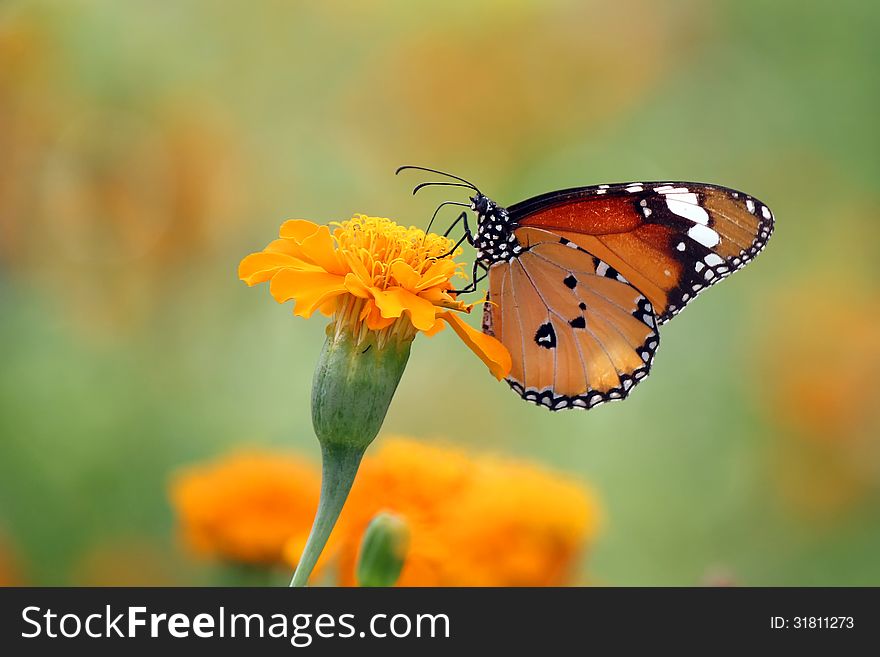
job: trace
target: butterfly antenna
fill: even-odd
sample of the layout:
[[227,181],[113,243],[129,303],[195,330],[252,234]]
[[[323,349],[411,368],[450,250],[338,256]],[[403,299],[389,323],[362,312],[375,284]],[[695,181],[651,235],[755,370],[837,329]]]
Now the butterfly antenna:
[[430,168],[410,165],[405,165],[398,168],[395,173],[397,176],[401,171],[408,170],[416,170],[434,173],[451,178],[465,184],[465,185],[478,193],[481,193],[477,187],[472,183],[465,179],[446,172]]
[[459,187],[463,188],[472,189],[479,194],[480,192],[474,187],[470,185],[454,182],[427,182],[416,185],[412,192],[413,195],[416,195],[418,191],[425,187],[432,186],[446,186]]

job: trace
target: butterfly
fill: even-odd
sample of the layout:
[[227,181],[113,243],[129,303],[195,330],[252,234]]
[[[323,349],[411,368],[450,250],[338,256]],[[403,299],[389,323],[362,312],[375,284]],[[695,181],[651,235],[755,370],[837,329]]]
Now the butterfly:
[[[434,169],[406,166],[397,170],[416,169],[446,176],[450,181],[421,183],[412,192],[433,184],[473,189],[469,204],[446,200],[434,213],[431,223],[444,205],[466,207],[446,232],[447,236],[461,221],[464,232],[456,247],[466,240],[477,250],[470,286],[457,292],[474,292],[477,283],[488,277],[482,332],[500,339],[512,356],[512,367],[506,382],[525,400],[555,410],[574,408],[591,409],[602,403],[626,398],[634,387],[648,376],[659,344],[659,325],[670,320],[706,289],[745,266],[764,248],[774,229],[774,215],[764,203],[742,192],[711,184],[688,182],[639,182],[606,184],[552,191],[503,208],[467,180]],[[475,231],[470,230],[467,209],[476,215]]]

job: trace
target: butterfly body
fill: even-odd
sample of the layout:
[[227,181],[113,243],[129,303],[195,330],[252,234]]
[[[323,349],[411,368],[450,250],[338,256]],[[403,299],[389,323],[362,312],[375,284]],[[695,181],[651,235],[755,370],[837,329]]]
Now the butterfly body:
[[511,354],[512,367],[506,382],[524,399],[553,410],[573,408],[590,409],[602,403],[622,399],[649,374],[659,342],[659,326],[674,317],[700,293],[749,263],[765,246],[774,228],[774,215],[764,203],[746,193],[715,185],[687,182],[633,182],[563,189],[502,207],[465,180],[453,176],[455,183],[435,183],[474,189],[470,207],[478,222],[472,235],[465,221],[465,236],[476,249],[475,279],[478,266],[485,271],[488,283],[482,331],[499,339]]
[[499,206],[487,197],[479,194],[472,198],[471,207],[477,218],[477,232],[474,238],[473,245],[476,251],[476,260],[486,267],[490,267],[497,262],[506,262],[520,255],[522,248],[514,234],[515,224],[511,219],[507,209]]

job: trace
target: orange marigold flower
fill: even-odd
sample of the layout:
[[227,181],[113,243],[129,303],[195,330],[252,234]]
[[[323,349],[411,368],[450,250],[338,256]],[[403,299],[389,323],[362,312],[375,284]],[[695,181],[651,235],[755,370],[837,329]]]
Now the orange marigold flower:
[[281,453],[253,451],[235,453],[211,463],[191,467],[177,474],[171,485],[171,498],[185,543],[196,554],[242,564],[280,565],[296,561],[305,542],[318,502],[320,479],[318,469],[307,461]]
[[385,509],[402,518],[410,528],[409,548],[398,586],[544,586],[572,584],[580,555],[593,542],[600,524],[600,509],[592,492],[577,482],[527,463],[485,455],[471,455],[463,450],[429,445],[405,439],[388,439],[373,456],[366,457],[340,522],[340,584],[353,586],[360,538],[373,516]]
[[333,229],[304,220],[288,220],[280,228],[280,239],[272,241],[263,251],[246,256],[239,265],[239,277],[250,286],[269,281],[271,295],[280,303],[295,300],[294,314],[308,318],[316,311],[334,318],[337,333],[347,330],[362,342],[368,331],[376,332],[379,349],[392,337],[403,341],[412,340],[419,331],[432,336],[448,323],[469,347],[482,359],[497,378],[502,379],[510,370],[510,355],[499,341],[472,328],[452,311],[467,312],[471,308],[454,297],[452,279],[461,275],[461,265],[454,261],[453,242],[447,238],[412,227],[403,227],[389,219],[356,215],[352,219],[332,224]]

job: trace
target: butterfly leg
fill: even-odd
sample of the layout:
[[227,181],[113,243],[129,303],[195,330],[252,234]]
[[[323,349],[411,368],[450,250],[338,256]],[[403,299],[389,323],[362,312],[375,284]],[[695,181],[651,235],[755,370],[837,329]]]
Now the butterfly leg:
[[452,255],[459,246],[466,240],[472,245],[474,242],[472,233],[467,222],[467,213],[463,211],[444,234],[445,238],[460,221],[464,221],[464,234],[447,253],[434,257],[437,259],[444,258]]
[[[450,293],[461,294],[472,293],[476,291],[477,284],[484,280],[488,274],[488,268],[480,262],[475,262],[472,272],[472,277],[471,282],[464,288],[460,290],[449,290]],[[478,276],[478,268],[482,269],[483,273]]]
[[[448,228],[443,234],[444,237],[448,237],[449,235],[459,222],[463,222],[464,226],[464,237],[468,240],[469,244],[473,244],[473,237],[467,221],[467,211],[461,213],[458,217]],[[459,240],[457,246],[461,244],[463,240]]]

